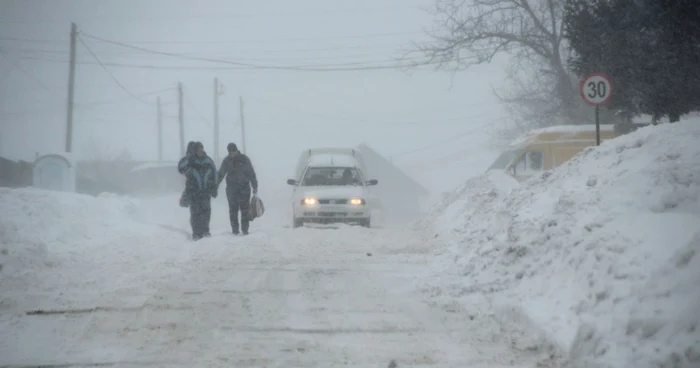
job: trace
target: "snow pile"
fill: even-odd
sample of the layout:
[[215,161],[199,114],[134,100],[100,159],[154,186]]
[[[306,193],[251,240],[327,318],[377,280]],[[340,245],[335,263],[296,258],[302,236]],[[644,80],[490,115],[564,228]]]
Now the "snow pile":
[[478,296],[491,302],[491,309],[537,326],[579,367],[700,367],[700,264],[700,118],[678,123],[648,127],[588,149],[563,166],[518,185],[506,185],[491,174],[472,180],[457,191],[457,198],[428,217],[436,221],[436,241],[448,243],[447,256],[440,260],[457,267],[458,280],[450,287],[452,296],[463,298]]
[[124,220],[138,215],[139,207],[137,202],[111,196],[102,196],[98,198],[85,195],[47,191],[31,188],[14,189],[0,188],[0,266],[0,279],[19,271],[30,272],[58,261],[50,255],[59,251],[70,257],[84,252],[89,248],[96,248],[117,240],[127,240],[134,235],[147,235],[153,232],[147,226]]

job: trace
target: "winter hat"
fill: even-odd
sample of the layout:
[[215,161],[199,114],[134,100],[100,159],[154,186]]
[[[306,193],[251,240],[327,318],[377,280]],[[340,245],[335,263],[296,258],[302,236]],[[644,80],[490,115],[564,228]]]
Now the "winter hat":
[[187,146],[186,153],[189,154],[194,154],[195,150],[195,141],[190,141]]

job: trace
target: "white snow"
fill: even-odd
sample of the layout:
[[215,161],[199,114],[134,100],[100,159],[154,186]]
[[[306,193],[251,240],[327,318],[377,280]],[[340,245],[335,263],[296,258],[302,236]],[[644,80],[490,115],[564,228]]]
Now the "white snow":
[[[253,222],[249,237],[235,237],[230,234],[224,191],[213,203],[212,237],[195,242],[187,240],[189,210],[178,207],[178,193],[157,198],[132,199],[113,195],[87,196],[30,189],[4,189],[0,191],[0,241],[4,250],[0,275],[0,366],[90,366],[147,367],[386,367],[392,359],[401,367],[531,367],[538,362],[550,362],[549,352],[527,350],[530,339],[518,329],[503,327],[498,321],[473,313],[466,319],[464,309],[453,305],[435,306],[423,304],[416,285],[435,255],[416,233],[405,228],[365,228],[345,226],[290,229],[288,193],[261,194],[267,208],[265,216]],[[513,336],[528,345],[513,345]]]
[[700,119],[694,118],[677,123],[651,126],[587,149],[563,166],[519,184],[492,173],[470,180],[434,209],[420,225],[424,227],[433,222],[428,239],[444,256],[436,258],[435,273],[429,280],[431,293],[442,303],[458,300],[474,309],[481,308],[504,322],[529,326],[531,332],[552,342],[577,367],[700,367],[700,185]]

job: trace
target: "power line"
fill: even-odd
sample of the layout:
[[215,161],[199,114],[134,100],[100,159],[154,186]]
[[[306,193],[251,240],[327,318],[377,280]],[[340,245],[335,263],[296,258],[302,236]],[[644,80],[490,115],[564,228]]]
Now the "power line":
[[38,84],[45,90],[48,92],[51,92],[51,89],[47,86],[33,74],[29,72],[23,67],[19,64],[15,66],[26,75],[32,79]]
[[184,99],[185,101],[195,112],[198,115],[199,119],[211,126],[213,127],[211,121],[210,121],[206,118],[204,116],[201,112],[196,106],[189,98],[185,93],[184,95]]
[[[173,21],[214,20],[249,19],[264,17],[301,17],[306,16],[317,17],[319,13],[325,15],[335,13],[339,13],[343,15],[350,13],[371,13],[388,12],[395,13],[399,10],[420,10],[419,8],[408,6],[392,6],[394,7],[355,9],[300,9],[294,12],[284,12],[280,11],[261,13],[222,13],[203,15],[163,16],[130,17],[128,18],[104,17],[96,16],[80,20],[81,23],[101,22],[99,23],[110,22],[124,23],[129,22],[146,22]],[[0,20],[0,24],[46,23],[63,22],[62,19],[51,18],[35,19],[11,20]]]
[[[260,68],[240,67],[226,67],[204,66],[182,65],[183,66],[161,65],[133,64],[108,62],[97,63],[82,61],[75,62],[81,65],[102,65],[121,68],[134,69],[163,70],[179,70],[202,71],[252,71]],[[388,69],[398,69],[402,67],[407,67],[410,65],[396,66],[377,66],[365,65],[361,68],[340,68],[339,65],[348,65],[346,64],[320,64],[317,66],[329,66],[329,68],[317,69],[308,68],[298,69],[292,69],[284,67],[280,68],[271,68],[269,69],[287,71],[291,70],[310,71],[342,71]],[[31,60],[56,63],[67,63],[70,61],[33,57],[21,57],[22,60]],[[438,63],[428,63],[421,61],[416,61],[412,67],[419,67],[424,66],[435,65]],[[355,63],[359,65],[364,63]]]
[[78,37],[79,40],[100,65],[104,70],[115,82],[119,87],[133,98],[146,104],[150,105],[155,106],[155,104],[145,100],[140,99],[139,97],[135,95],[126,88],[106,67],[97,56],[90,48],[80,35]]
[[[408,35],[413,35],[426,34],[423,32],[389,32],[385,33],[379,33],[359,35],[336,36],[330,37],[299,37],[272,39],[244,40],[223,40],[219,41],[209,40],[144,40],[138,40],[124,41],[125,43],[134,44],[247,44],[254,43],[252,44],[298,41],[311,41],[326,40],[330,41],[342,39],[360,39],[386,37]],[[17,37],[0,37],[0,41],[11,41],[35,43],[62,43],[69,42],[69,39],[37,39]]]
[[[99,37],[88,35],[90,34],[80,33],[85,36],[103,42],[145,52],[185,59],[232,65],[254,69],[290,70],[295,71],[313,71],[317,72],[330,71],[347,71],[370,70],[397,69],[397,68],[420,65],[440,64],[437,62],[430,62],[428,61],[406,65],[401,65],[397,64],[391,65],[378,65],[370,66],[359,63],[337,64],[333,66],[326,67],[322,67],[322,65],[304,66],[261,65],[236,61],[224,60],[186,55],[177,53],[167,52],[149,49],[116,41],[109,40]],[[359,65],[361,66],[343,67],[337,65]]]
[[409,166],[402,165],[402,167],[406,169],[423,168],[427,166],[431,169],[438,169],[448,167],[453,164],[465,161],[469,159],[473,159],[473,156],[466,155],[473,152],[478,149],[472,148],[463,149],[448,155],[442,156],[438,158],[416,164],[408,165]]
[[[95,101],[79,103],[75,103],[75,109],[84,109],[96,106],[112,104],[130,101],[134,99],[130,97],[125,99],[111,100]],[[26,111],[12,112],[0,112],[0,115],[7,116],[19,115],[23,115],[47,112],[53,112],[58,110],[56,109],[50,108],[48,109],[30,110]],[[174,90],[174,88],[169,88],[161,90],[135,94],[140,96],[152,95]],[[163,103],[162,106],[168,105],[173,103],[171,102],[169,103]]]
[[[390,155],[392,157],[407,155],[421,152],[432,149],[434,147],[439,146],[445,143],[456,141],[472,134],[477,131],[484,129],[484,126],[479,126],[479,127],[472,129],[457,135],[453,135],[448,138],[433,142],[429,144],[416,149],[405,151],[400,152]],[[472,119],[479,116],[474,116],[464,119]]]
[[[378,52],[357,53],[329,55],[326,51],[336,50],[343,50],[338,48],[316,48],[314,49],[296,49],[274,50],[260,50],[264,53],[279,53],[283,52],[287,53],[305,51],[325,51],[322,55],[302,55],[295,57],[283,57],[273,58],[267,57],[263,58],[257,57],[246,57],[238,60],[242,62],[258,61],[269,62],[302,61],[304,62],[322,60],[353,59],[374,57],[374,60],[358,60],[362,62],[382,62],[393,61],[388,59],[389,55],[385,58],[377,60]],[[54,56],[65,56],[69,51],[54,49],[20,48],[14,47],[3,47],[3,51],[7,51],[26,54],[48,54]],[[118,51],[104,51],[100,52],[101,55],[106,56],[111,54],[119,56],[136,57],[138,56],[143,57],[153,58],[152,54],[139,51],[125,52],[122,48]],[[188,56],[195,55],[197,53],[182,53],[179,55]],[[395,45],[389,46],[382,46],[376,47],[385,50]],[[203,51],[202,53],[210,54],[213,51]],[[228,48],[226,54],[233,52]],[[371,49],[366,47],[360,48]],[[220,50],[215,52],[220,53]]]
[[[251,100],[286,109],[299,112],[305,114],[314,115],[323,118],[328,119],[349,121],[355,124],[360,123],[365,123],[375,125],[386,125],[390,124],[403,125],[417,125],[434,124],[438,122],[457,122],[462,123],[471,119],[482,117],[489,114],[485,114],[446,118],[433,118],[422,120],[405,121],[397,120],[387,120],[383,121],[367,120],[363,118],[359,118],[327,114],[300,108],[280,104],[258,97],[250,97],[246,97]],[[483,106],[483,104],[474,104],[472,105],[464,106],[462,107],[478,106],[476,105]]]

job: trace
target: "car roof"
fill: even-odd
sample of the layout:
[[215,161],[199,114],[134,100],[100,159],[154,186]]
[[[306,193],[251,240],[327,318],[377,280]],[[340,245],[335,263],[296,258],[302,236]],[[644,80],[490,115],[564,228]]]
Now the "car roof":
[[321,166],[330,167],[357,167],[357,160],[351,156],[345,155],[314,155],[309,158],[308,166],[317,167]]

